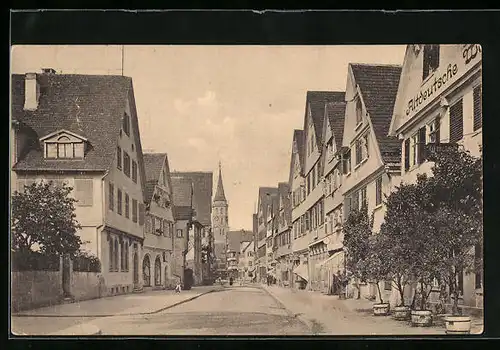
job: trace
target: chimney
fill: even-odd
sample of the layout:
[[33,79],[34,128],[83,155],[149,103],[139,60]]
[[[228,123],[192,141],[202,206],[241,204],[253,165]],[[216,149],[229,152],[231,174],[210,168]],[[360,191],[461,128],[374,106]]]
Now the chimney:
[[25,73],[25,100],[24,109],[32,111],[37,109],[40,93],[40,88],[39,84],[37,80],[37,73]]

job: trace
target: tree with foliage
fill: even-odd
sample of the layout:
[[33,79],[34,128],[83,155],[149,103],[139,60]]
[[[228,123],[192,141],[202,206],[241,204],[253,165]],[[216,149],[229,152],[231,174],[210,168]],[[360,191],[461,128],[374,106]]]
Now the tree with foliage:
[[17,191],[12,195],[11,206],[12,211],[11,220],[11,248],[13,252],[28,254],[37,248],[41,254],[48,256],[67,254],[73,255],[78,252],[82,241],[76,233],[80,226],[76,219],[74,204],[76,200],[70,196],[72,188],[65,185],[56,187],[51,183],[41,182],[25,186],[23,193]]
[[380,287],[380,282],[387,279],[389,272],[388,266],[386,260],[386,246],[384,237],[377,234],[369,237],[369,250],[366,257],[358,262],[358,270],[363,272],[363,277],[371,283],[375,283],[378,293],[380,303],[384,303],[384,302]]
[[[429,201],[432,205],[429,209],[434,219],[440,262],[437,266],[439,270],[439,279],[441,283],[447,284],[453,297],[453,314],[458,314],[458,300],[460,292],[458,283],[459,275],[463,273],[481,272],[477,270],[482,269],[482,256],[475,256],[472,252],[476,245],[482,246],[483,238],[482,205],[482,157],[474,157],[468,152],[453,147],[444,152],[435,152],[431,156],[435,162],[432,169],[433,177],[421,176],[418,181],[428,187]],[[476,260],[481,262],[476,264]]]
[[365,269],[366,265],[361,262],[367,258],[369,251],[369,240],[372,235],[373,217],[369,217],[368,214],[367,206],[364,204],[360,210],[355,209],[351,211],[343,227],[344,233],[344,238],[343,242],[345,253],[345,261],[346,269],[350,275],[349,277],[355,280],[354,284],[358,290],[358,300],[360,297],[360,287],[359,283],[366,280],[366,273]]

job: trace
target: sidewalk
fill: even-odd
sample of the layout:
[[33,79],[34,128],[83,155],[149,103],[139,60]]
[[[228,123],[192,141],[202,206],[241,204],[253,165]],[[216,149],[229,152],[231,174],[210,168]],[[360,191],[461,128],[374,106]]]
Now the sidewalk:
[[[358,300],[352,299],[340,300],[335,296],[330,296],[317,292],[262,285],[262,287],[272,295],[294,314],[310,326],[316,334],[341,335],[446,335],[444,326],[435,325],[431,327],[412,327],[408,322],[395,320],[388,316],[373,316],[372,309],[373,302],[362,299]],[[473,319],[471,333],[481,333],[483,321],[478,319]]]
[[180,303],[186,302],[207,293],[223,289],[225,287],[219,286],[199,286],[182,292],[178,294],[171,290],[150,291],[142,293],[120,295],[78,302],[74,303],[57,305],[15,313],[11,317],[104,317],[122,315],[148,314],[155,313],[174,306]]

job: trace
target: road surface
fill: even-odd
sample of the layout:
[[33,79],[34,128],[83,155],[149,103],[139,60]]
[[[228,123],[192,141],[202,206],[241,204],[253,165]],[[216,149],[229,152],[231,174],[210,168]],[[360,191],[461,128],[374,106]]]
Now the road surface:
[[[58,318],[51,318],[50,320],[21,318],[17,321],[24,322],[25,328],[27,322],[49,322],[54,326],[48,327],[51,332],[55,331],[56,325],[70,322],[77,323],[83,322],[92,324],[101,329],[102,335],[127,336],[142,335],[243,335],[311,335],[311,331],[304,323],[292,316],[265,291],[259,288],[243,286],[235,286],[216,292],[204,295],[191,301],[154,314],[146,315],[116,316],[84,319],[80,318],[62,320]],[[18,329],[23,332],[23,324],[18,323]]]

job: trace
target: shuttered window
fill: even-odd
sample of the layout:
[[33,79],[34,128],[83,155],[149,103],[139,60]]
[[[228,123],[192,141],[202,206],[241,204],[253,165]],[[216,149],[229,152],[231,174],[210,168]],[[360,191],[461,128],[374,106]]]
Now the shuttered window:
[[78,201],[76,206],[93,206],[93,179],[75,179],[75,197]]
[[144,225],[145,215],[145,210],[144,205],[145,204],[141,203],[139,205],[139,225]]
[[117,192],[117,213],[120,215],[122,215],[122,193],[121,189],[118,189]]
[[459,141],[463,138],[463,100],[461,99],[450,107],[450,143],[455,143]]
[[367,190],[366,186],[362,188],[360,192],[361,196],[361,206],[367,206]]
[[136,184],[137,182],[137,163],[136,161],[132,161],[132,179]]
[[118,169],[122,169],[122,151],[121,147],[117,146],[117,167]]
[[133,199],[132,202],[132,219],[134,223],[137,223],[138,221],[138,203],[136,199]]
[[130,160],[131,160],[129,155],[127,152],[123,152],[123,163],[124,161],[123,167],[123,171],[126,176],[130,177],[131,173],[130,172],[130,166],[131,168]]
[[404,163],[405,171],[409,170],[410,166],[410,139],[406,139],[404,143],[404,150],[405,148],[404,155]]
[[108,199],[109,203],[108,202],[109,210],[114,211],[114,187],[113,183],[109,183],[108,195]]
[[480,85],[476,87],[475,87],[473,91],[473,98],[474,118],[474,131],[476,131],[482,127],[482,86]]
[[382,202],[382,177],[378,177],[376,181],[376,205],[380,205]]
[[125,217],[128,218],[130,217],[130,199],[128,194],[126,192],[125,195]]
[[417,154],[418,160],[418,164],[422,164],[424,161],[426,156],[425,155],[426,134],[426,127],[424,126],[419,129],[418,136],[418,150]]
[[359,193],[357,190],[352,196],[352,202],[351,209],[355,210],[359,210]]

